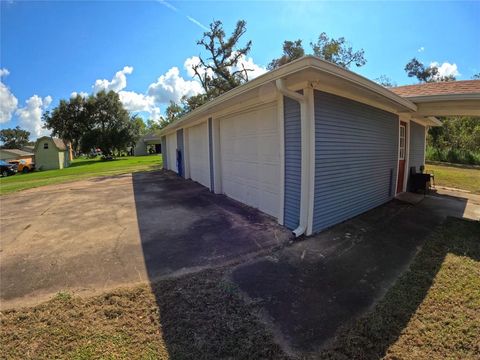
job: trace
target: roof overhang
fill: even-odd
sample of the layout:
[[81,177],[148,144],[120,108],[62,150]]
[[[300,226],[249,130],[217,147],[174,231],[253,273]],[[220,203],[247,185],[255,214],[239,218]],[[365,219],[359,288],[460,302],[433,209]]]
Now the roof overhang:
[[471,93],[467,94],[449,94],[437,95],[421,96],[409,97],[407,98],[417,104],[418,109],[415,114],[419,116],[480,116],[480,93]]
[[196,109],[163,129],[159,135],[165,135],[189,124],[197,122],[201,118],[205,118],[227,107],[259,99],[264,102],[274,99],[276,94],[275,81],[279,79],[285,79],[286,85],[296,91],[305,86],[310,86],[328,91],[360,101],[377,104],[381,107],[394,112],[417,112],[417,107],[413,102],[394,93],[382,86],[364,77],[336,65],[313,56],[307,56],[273,70],[227,92]]

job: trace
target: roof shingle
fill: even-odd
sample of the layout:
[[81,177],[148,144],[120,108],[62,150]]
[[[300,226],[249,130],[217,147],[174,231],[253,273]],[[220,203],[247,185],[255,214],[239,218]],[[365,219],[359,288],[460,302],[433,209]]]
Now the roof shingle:
[[480,80],[467,80],[463,81],[437,82],[403,86],[391,88],[389,90],[403,97],[413,97],[428,96],[441,95],[464,94],[480,94]]

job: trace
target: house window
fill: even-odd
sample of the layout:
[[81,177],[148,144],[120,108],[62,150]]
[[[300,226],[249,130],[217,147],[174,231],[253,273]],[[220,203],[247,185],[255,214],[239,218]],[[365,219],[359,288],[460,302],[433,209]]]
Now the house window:
[[44,143],[43,147],[44,149],[48,149],[48,143]]
[[399,148],[399,160],[405,160],[405,151],[406,147],[405,143],[406,137],[405,139],[406,129],[405,125],[401,125],[400,127]]

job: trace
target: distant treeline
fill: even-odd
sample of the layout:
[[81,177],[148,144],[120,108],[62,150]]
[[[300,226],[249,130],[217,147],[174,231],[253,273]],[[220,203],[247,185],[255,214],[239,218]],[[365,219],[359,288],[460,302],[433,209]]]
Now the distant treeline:
[[426,159],[429,160],[446,162],[463,164],[480,165],[480,117],[449,117],[440,119],[444,125],[441,127],[434,127],[429,130],[427,141]]

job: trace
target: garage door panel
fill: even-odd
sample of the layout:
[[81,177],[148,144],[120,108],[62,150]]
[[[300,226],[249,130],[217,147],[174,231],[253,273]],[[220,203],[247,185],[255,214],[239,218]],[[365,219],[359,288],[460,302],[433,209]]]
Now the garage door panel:
[[275,105],[267,108],[236,115],[220,120],[220,134],[222,186],[223,191],[226,195],[274,216],[278,216],[280,187],[280,172],[279,135]]
[[188,128],[189,157],[190,175],[191,179],[198,182],[203,185],[209,187],[210,185],[209,153],[208,142],[208,126],[206,121],[205,123]]

